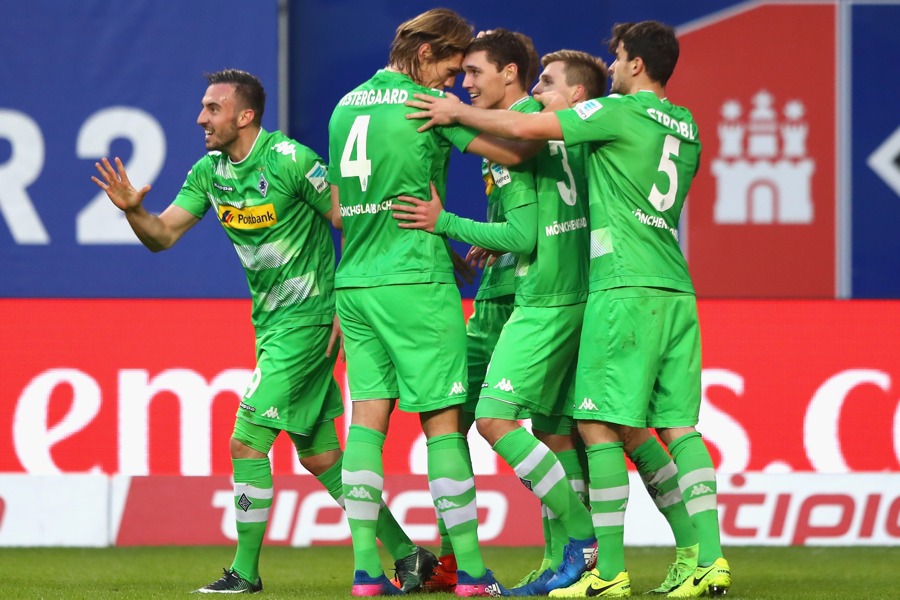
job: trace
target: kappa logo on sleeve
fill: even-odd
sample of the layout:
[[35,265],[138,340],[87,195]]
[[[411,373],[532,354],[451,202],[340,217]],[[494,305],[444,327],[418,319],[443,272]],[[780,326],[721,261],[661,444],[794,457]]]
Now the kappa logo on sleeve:
[[585,120],[602,108],[602,104],[597,99],[592,99],[574,105],[574,109],[581,119]]
[[317,161],[311,170],[306,173],[305,177],[316,190],[316,191],[320,193],[324,191],[328,185],[326,181],[326,177],[327,169],[323,164]]

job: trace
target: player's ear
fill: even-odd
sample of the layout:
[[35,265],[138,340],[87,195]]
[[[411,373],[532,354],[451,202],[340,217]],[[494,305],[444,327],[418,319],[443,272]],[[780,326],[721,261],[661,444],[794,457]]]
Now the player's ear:
[[504,69],[504,73],[505,83],[508,85],[515,81],[517,77],[518,68],[515,63],[509,63]]
[[238,125],[243,127],[248,125],[253,122],[255,115],[255,110],[248,108],[241,110],[238,119]]
[[573,89],[571,98],[569,103],[573,105],[579,102],[589,99],[590,98],[586,98],[586,91],[585,87],[581,84],[577,84]]
[[417,54],[420,64],[424,64],[433,60],[433,52],[431,47],[429,43],[424,43],[417,49]]
[[636,57],[632,62],[632,75],[634,76],[639,74],[645,71],[646,69],[645,65],[641,57]]

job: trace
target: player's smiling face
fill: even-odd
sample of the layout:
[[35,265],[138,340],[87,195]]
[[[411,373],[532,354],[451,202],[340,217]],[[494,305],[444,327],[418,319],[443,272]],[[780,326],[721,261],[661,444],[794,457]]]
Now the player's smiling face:
[[235,85],[221,83],[210,85],[207,89],[202,101],[202,109],[196,121],[205,132],[205,144],[207,151],[217,150],[227,153],[228,148],[238,139],[238,111],[235,104]]
[[498,70],[497,66],[490,62],[485,51],[477,51],[466,55],[463,61],[462,66],[465,75],[462,86],[469,93],[472,105],[477,107],[486,109],[499,108],[505,97],[506,91],[506,76],[504,70]]

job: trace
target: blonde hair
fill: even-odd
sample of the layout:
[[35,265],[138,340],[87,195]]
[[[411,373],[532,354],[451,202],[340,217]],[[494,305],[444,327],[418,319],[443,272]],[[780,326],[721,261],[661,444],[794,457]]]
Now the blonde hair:
[[581,51],[564,49],[544,55],[541,60],[541,64],[545,67],[550,63],[560,61],[566,65],[566,84],[570,86],[575,85],[580,85],[584,86],[587,98],[594,98],[603,96],[606,90],[608,77],[608,68],[606,63],[601,59]]
[[474,28],[457,13],[449,9],[439,8],[427,11],[399,25],[390,49],[389,64],[394,68],[408,75],[416,82],[421,82],[421,66],[418,55],[418,49],[427,42],[431,46],[432,61],[440,61],[464,52],[472,40]]

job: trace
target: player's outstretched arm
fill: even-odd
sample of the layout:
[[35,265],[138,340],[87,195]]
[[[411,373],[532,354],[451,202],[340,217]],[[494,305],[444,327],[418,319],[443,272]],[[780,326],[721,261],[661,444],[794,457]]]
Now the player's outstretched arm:
[[92,181],[104,190],[115,206],[124,212],[131,227],[140,241],[151,251],[156,252],[170,248],[189,229],[200,219],[178,206],[171,205],[159,216],[149,213],[143,206],[143,200],[152,187],[146,184],[139,191],[133,187],[129,180],[123,163],[119,157],[115,158],[115,169],[105,156],[100,163],[94,163],[100,177],[92,176]]
[[424,131],[434,126],[459,123],[485,133],[503,138],[519,140],[543,140],[562,139],[562,131],[558,119],[554,113],[522,113],[515,111],[501,111],[479,108],[464,104],[454,97],[441,98],[425,94],[415,94],[413,100],[407,100],[406,105],[420,110],[406,115],[406,119],[427,119],[426,123],[420,127],[418,131]]

